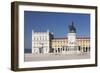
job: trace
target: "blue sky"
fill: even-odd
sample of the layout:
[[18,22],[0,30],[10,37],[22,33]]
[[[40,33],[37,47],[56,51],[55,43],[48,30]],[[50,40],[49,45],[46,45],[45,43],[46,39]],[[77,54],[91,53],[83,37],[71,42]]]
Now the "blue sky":
[[24,11],[24,48],[31,48],[32,33],[32,29],[37,32],[46,32],[48,30],[51,32],[53,32],[55,37],[66,37],[68,32],[68,24],[69,26],[72,22],[72,21],[74,22],[74,26],[76,27],[77,36],[88,36],[89,38],[90,34],[90,14],[84,14],[80,13],[82,14],[76,13],[62,13],[58,12],[60,13],[56,12],[44,12],[28,11]]

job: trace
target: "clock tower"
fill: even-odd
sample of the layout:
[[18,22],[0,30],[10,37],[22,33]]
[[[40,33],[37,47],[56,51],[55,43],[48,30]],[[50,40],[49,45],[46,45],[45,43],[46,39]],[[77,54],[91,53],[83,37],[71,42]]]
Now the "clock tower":
[[72,22],[70,26],[69,24],[68,30],[69,28],[68,35],[68,49],[70,54],[77,53],[74,51],[77,51],[77,47],[76,38],[76,29],[74,25],[74,22]]

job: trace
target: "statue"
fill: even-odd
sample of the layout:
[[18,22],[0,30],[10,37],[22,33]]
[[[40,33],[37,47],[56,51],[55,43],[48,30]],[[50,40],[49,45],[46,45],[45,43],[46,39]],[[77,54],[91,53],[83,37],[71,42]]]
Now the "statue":
[[72,33],[76,33],[76,29],[73,22],[71,23],[73,24],[69,25],[69,32]]

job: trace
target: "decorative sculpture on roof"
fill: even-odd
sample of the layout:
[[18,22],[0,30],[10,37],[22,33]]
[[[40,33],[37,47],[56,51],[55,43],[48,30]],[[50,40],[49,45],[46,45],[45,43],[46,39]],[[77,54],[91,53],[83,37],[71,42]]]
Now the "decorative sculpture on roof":
[[69,32],[72,33],[76,33],[76,29],[73,22],[71,23],[73,24],[69,25]]

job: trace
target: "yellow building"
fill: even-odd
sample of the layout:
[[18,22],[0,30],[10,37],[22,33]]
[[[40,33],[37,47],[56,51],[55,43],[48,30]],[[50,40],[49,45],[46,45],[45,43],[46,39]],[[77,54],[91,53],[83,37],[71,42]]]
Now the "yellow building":
[[80,46],[82,51],[85,52],[89,52],[90,50],[90,38],[88,37],[79,37],[78,36],[77,41],[78,46]]
[[76,35],[76,29],[73,22],[72,22],[71,26],[70,24],[68,28],[69,30],[69,31],[67,35],[67,37],[63,38],[53,38],[51,41],[51,46],[52,50],[51,53],[59,53],[72,54],[77,54],[87,52],[85,53],[90,52],[90,38],[88,37],[83,37],[85,36],[79,37]]
[[52,38],[51,44],[52,42],[51,46],[53,50],[53,52],[58,53],[59,53],[64,50],[64,48],[66,45],[68,41],[67,38],[54,38],[53,40]]
[[[52,43],[51,46],[53,50],[53,52],[60,53],[63,51],[68,51],[66,50],[68,49],[63,47],[67,47],[68,43],[68,38],[53,38],[51,42]],[[90,50],[90,38],[88,37],[77,37],[76,40],[78,48],[79,51],[84,52],[89,52]]]

